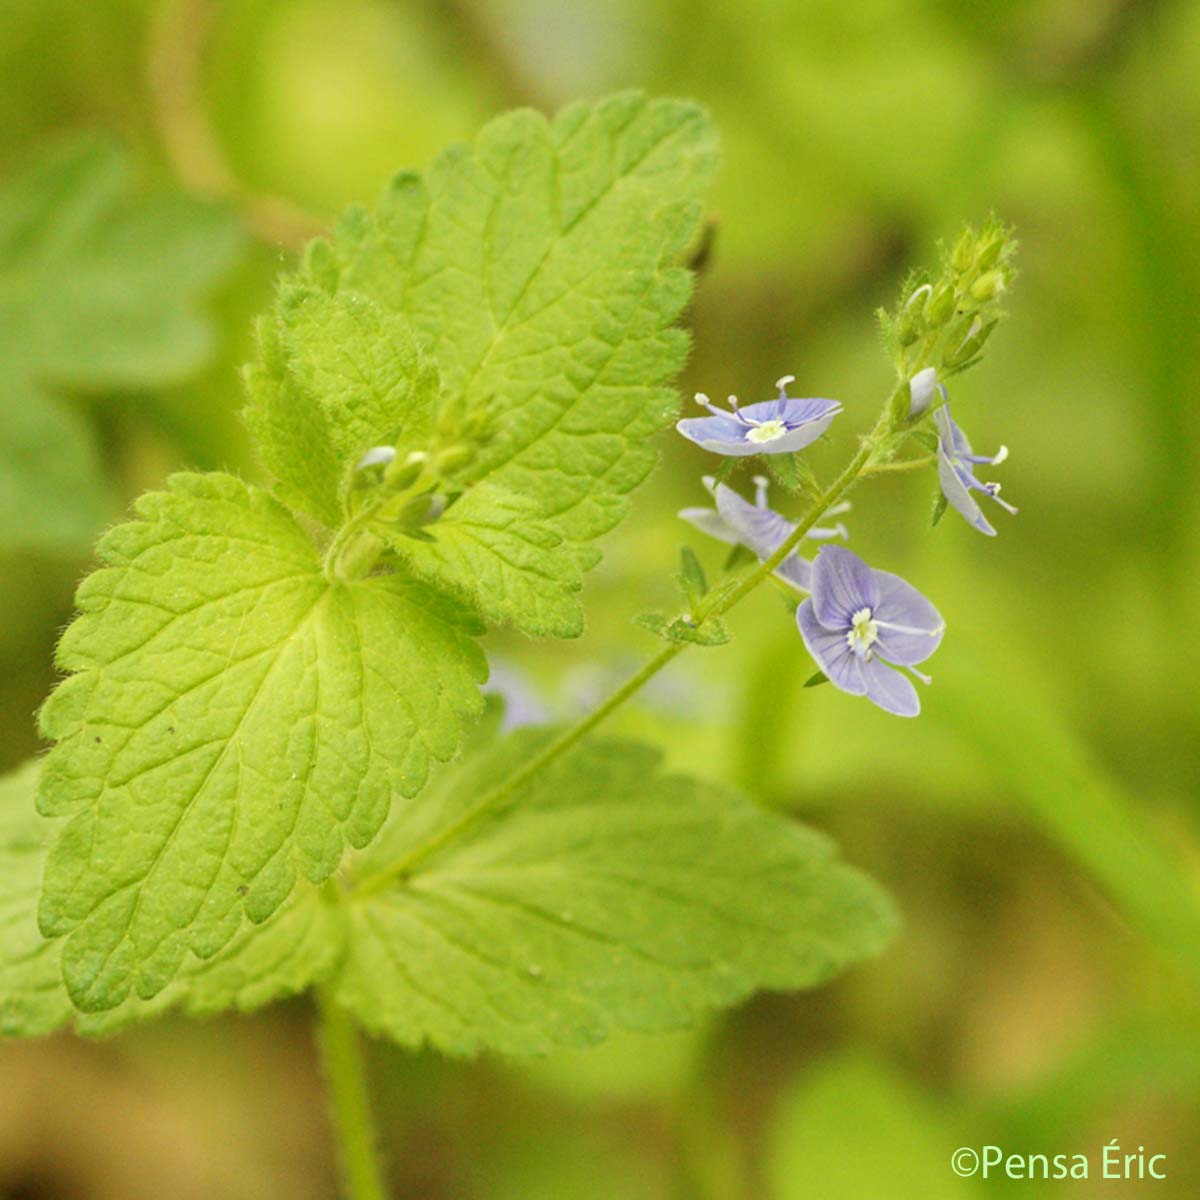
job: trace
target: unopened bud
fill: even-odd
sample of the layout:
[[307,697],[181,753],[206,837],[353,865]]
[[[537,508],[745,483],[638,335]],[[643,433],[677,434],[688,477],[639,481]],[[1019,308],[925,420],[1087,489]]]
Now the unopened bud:
[[945,363],[950,366],[958,366],[970,361],[980,352],[997,323],[996,319],[984,324],[977,316],[956,348],[946,354]]
[[943,283],[933,292],[925,306],[925,317],[930,326],[937,328],[945,325],[955,311],[955,289],[949,284]]
[[397,490],[403,490],[413,485],[417,481],[424,470],[428,455],[422,451],[413,451],[403,460],[393,461],[386,469],[384,473],[384,480],[391,487]]
[[914,419],[920,416],[928,409],[937,385],[937,373],[935,368],[929,367],[919,372],[910,379],[909,384],[910,395],[909,416]]
[[960,235],[956,242],[950,258],[951,265],[955,271],[961,274],[966,273],[973,265],[975,254],[975,238],[971,229],[965,229]]
[[986,271],[993,267],[999,262],[1006,243],[1006,239],[1003,233],[995,233],[980,249],[976,258],[976,266],[981,271]]
[[1006,285],[1002,271],[993,270],[977,279],[970,288],[972,297],[982,302],[993,300],[1004,292]]

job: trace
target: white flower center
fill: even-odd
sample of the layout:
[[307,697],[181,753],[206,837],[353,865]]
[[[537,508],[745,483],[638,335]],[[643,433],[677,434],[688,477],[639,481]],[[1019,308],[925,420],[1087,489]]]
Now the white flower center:
[[872,617],[872,610],[867,606],[856,611],[851,617],[851,628],[847,634],[847,642],[852,651],[861,657],[868,654],[871,647],[878,637],[878,625]]
[[777,419],[763,422],[752,428],[746,436],[748,441],[755,443],[764,443],[776,440],[788,431],[784,421]]

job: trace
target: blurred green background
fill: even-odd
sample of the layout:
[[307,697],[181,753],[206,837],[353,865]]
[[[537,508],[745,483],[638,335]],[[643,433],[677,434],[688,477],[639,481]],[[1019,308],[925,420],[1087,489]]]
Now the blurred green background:
[[[1200,635],[1200,415],[1200,3],[1146,0],[837,0],[496,0],[179,0],[4,0],[0,5],[0,179],[16,178],[54,139],[83,130],[116,135],[131,152],[133,197],[190,206],[190,254],[135,240],[129,294],[171,267],[201,297],[178,354],[87,375],[33,361],[13,331],[35,306],[53,333],[60,289],[35,297],[11,252],[20,232],[0,227],[0,405],[11,425],[44,402],[42,433],[1,441],[0,500],[43,479],[15,529],[57,528],[53,544],[15,535],[0,550],[0,768],[37,750],[32,714],[53,681],[52,651],[95,533],[179,465],[258,473],[236,415],[252,319],[307,232],[509,106],[546,108],[631,85],[698,98],[715,112],[725,160],[712,203],[717,235],[690,314],[696,349],[680,388],[765,399],[776,376],[795,372],[802,394],[838,396],[848,411],[813,461],[828,471],[873,418],[891,383],[872,314],[960,223],[995,212],[1018,228],[1021,276],[983,365],[954,383],[955,411],[981,449],[1008,443],[1004,494],[1022,509],[986,541],[952,513],[931,532],[932,477],[874,481],[855,494],[853,545],[877,566],[901,572],[937,603],[950,624],[918,722],[902,722],[830,689],[802,690],[812,668],[777,596],[765,589],[733,617],[734,644],[685,656],[616,724],[664,745],[673,764],[735,785],[828,831],[899,899],[907,928],[884,956],[817,994],[762,997],[684,1037],[622,1042],[538,1064],[452,1064],[372,1046],[382,1133],[398,1197],[742,1200],[1142,1194],[1162,1199],[1200,1196]],[[251,1018],[162,1023],[99,1045],[67,1038],[0,1047],[0,1198],[331,1197],[335,1182],[304,1001]],[[720,562],[673,514],[702,500],[703,455],[677,440],[589,583],[589,633],[568,647],[495,636],[492,649],[552,714],[575,712],[652,648],[630,617],[672,603],[671,567],[681,541]],[[1090,1156],[1093,1179],[1069,1185],[956,1179],[948,1161],[958,1145]],[[1102,1145],[1166,1154],[1168,1180],[1119,1183],[1098,1178]],[[78,327],[57,330],[69,359]]]

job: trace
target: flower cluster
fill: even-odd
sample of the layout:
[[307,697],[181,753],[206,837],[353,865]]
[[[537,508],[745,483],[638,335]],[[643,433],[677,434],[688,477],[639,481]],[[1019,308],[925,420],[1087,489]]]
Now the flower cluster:
[[[791,547],[773,566],[773,576],[805,596],[795,612],[799,634],[824,676],[844,693],[865,696],[884,710],[899,716],[917,716],[921,704],[908,674],[928,684],[930,679],[915,668],[935,653],[946,625],[931,602],[899,576],[873,568],[843,545],[823,545],[813,560],[802,556],[794,542],[848,540],[846,526],[830,520],[850,509],[846,501],[829,509],[798,539],[795,525],[767,504],[767,479],[755,475],[753,503],[711,475],[702,481],[716,506],[686,508],[678,515],[701,531],[725,543],[745,547],[763,563],[773,559],[786,543]],[[816,441],[843,409],[835,400],[791,398],[785,393],[792,376],[778,380],[779,397],[742,408],[731,395],[729,411],[716,409],[702,393],[696,397],[713,415],[679,421],[678,432],[701,447],[728,459],[794,453]],[[932,366],[916,372],[909,381],[907,411],[899,416],[900,433],[911,430],[927,418],[936,397],[940,402],[931,415],[937,434],[936,464],[944,499],[982,533],[996,534],[972,493],[983,493],[1014,514],[1018,510],[999,498],[999,484],[979,481],[973,470],[980,464],[999,465],[1008,455],[1004,446],[993,456],[975,454],[965,434],[951,417],[947,389]]]

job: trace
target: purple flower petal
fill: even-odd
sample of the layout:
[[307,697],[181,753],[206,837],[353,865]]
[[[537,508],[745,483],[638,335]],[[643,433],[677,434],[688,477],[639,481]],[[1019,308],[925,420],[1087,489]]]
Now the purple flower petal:
[[813,564],[812,595],[815,613],[821,624],[831,629],[848,630],[854,613],[864,607],[874,609],[878,602],[878,588],[873,571],[862,559],[844,547],[827,544],[821,548]]
[[709,536],[727,544],[736,545],[740,543],[737,532],[731,528],[717,510],[709,508],[690,507],[679,511],[678,516]]
[[915,717],[920,713],[920,702],[913,684],[901,671],[890,668],[877,657],[862,661],[862,673],[864,677],[867,697],[879,707],[896,716]]
[[812,598],[802,602],[797,609],[796,617],[799,631],[809,654],[833,684],[841,690],[852,695],[865,695],[867,688],[860,661],[850,648],[845,631],[827,629],[817,618]]
[[759,507],[748,502],[732,489],[723,484],[717,484],[714,491],[718,514],[736,534],[736,538],[762,559],[769,557],[791,533],[794,526],[779,514],[766,507]]
[[715,416],[683,419],[676,423],[676,428],[682,435],[708,451],[727,456],[747,456],[760,453],[760,448],[746,442],[745,436],[749,428],[731,417]]
[[800,590],[809,594],[812,590],[812,564],[797,553],[793,552],[776,569],[774,574]]
[[989,536],[995,536],[997,532],[984,515],[980,507],[964,483],[944,447],[943,443],[939,440],[938,459],[938,472],[941,489],[948,503],[953,507],[972,525],[981,532]]
[[936,609],[920,592],[900,577],[888,572],[873,570],[880,597],[873,615],[878,631],[878,637],[873,647],[875,654],[896,665],[909,666],[925,661],[939,647],[946,625]]

